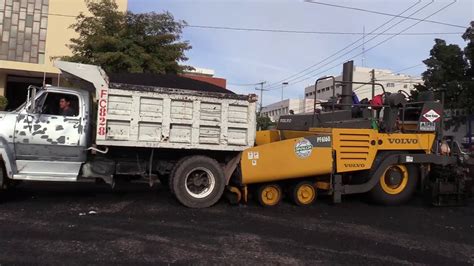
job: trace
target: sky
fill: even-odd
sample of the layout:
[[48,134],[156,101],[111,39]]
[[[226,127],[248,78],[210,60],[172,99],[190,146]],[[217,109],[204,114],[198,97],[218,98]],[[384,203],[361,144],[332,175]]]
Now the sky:
[[[310,3],[300,0],[129,0],[129,10],[136,13],[169,11],[177,20],[184,20],[191,26],[202,26],[300,31],[311,32],[333,32],[356,33],[331,35],[327,34],[223,30],[188,27],[183,29],[182,40],[188,41],[193,48],[185,53],[189,60],[183,64],[215,70],[215,76],[227,79],[228,89],[241,94],[260,93],[254,89],[261,86],[254,84],[265,81],[264,105],[280,101],[282,82],[289,82],[284,87],[284,98],[304,98],[304,88],[314,83],[317,78],[326,75],[339,75],[342,71],[342,62],[353,59],[356,66],[387,69],[394,71],[406,69],[401,73],[420,76],[425,69],[422,61],[427,58],[436,38],[440,38],[464,48],[466,44],[461,36],[474,16],[474,0],[468,0],[329,0],[314,0],[319,2],[370,10],[392,14],[399,14],[406,10],[403,16],[424,19],[434,13],[428,20],[463,26],[462,28],[421,21],[399,18]],[[388,33],[441,33],[433,35],[375,35],[384,31]],[[362,36],[364,30],[373,35]],[[365,39],[364,47],[366,52],[362,53],[362,44]],[[346,50],[335,53],[348,46]]]

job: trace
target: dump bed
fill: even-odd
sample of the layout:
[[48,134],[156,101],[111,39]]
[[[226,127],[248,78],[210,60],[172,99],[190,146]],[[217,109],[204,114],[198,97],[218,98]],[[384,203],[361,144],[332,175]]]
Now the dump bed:
[[[110,82],[109,77],[100,66],[60,61],[55,61],[55,66],[61,70],[61,75],[73,83],[94,93],[97,104],[96,144],[108,146],[147,147],[184,149],[198,149],[228,151],[240,151],[254,145],[256,130],[256,95],[237,95],[222,88],[211,88],[208,83],[194,84],[192,88],[187,88],[189,81],[177,85],[179,75],[172,79],[167,79],[166,85],[157,85],[152,76],[146,75],[139,77],[128,74],[119,74],[116,82]],[[139,83],[133,82],[143,78],[147,79]],[[173,88],[174,85],[180,86],[180,89]]]
[[239,151],[254,145],[256,126],[256,100],[247,96],[225,93],[219,93],[126,84],[110,83],[108,88],[100,91],[98,102],[98,120],[96,141],[97,145],[116,146],[149,147],[183,149],[199,149],[229,151]]

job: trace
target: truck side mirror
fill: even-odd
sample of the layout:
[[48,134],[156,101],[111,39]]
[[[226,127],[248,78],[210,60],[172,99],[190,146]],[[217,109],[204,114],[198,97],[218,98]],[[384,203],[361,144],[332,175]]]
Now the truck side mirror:
[[28,89],[27,110],[28,113],[35,113],[36,110],[34,109],[36,108],[35,104],[36,92],[36,88],[32,86],[31,85]]

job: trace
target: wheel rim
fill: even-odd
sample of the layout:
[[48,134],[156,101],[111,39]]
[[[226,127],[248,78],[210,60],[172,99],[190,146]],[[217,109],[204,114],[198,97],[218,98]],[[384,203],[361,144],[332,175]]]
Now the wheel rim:
[[269,186],[266,186],[266,187],[262,189],[261,194],[262,203],[266,205],[271,206],[276,205],[279,201],[281,196],[280,189],[277,187],[273,185]]
[[195,198],[204,198],[210,195],[213,191],[216,184],[215,178],[212,172],[205,168],[201,167],[197,167],[189,171],[185,179],[185,187],[188,194]]
[[382,176],[381,175],[380,182],[381,186],[384,192],[393,195],[401,193],[406,188],[408,181],[409,176],[407,167],[403,165],[395,165],[388,167]]
[[313,186],[309,184],[304,184],[298,187],[296,192],[297,194],[297,199],[299,202],[299,203],[304,205],[312,203],[315,198],[315,191]]

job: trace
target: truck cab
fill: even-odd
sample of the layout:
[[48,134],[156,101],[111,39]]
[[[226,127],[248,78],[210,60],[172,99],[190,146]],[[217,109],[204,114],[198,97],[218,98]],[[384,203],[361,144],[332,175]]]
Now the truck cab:
[[[238,95],[221,88],[216,91],[206,90],[206,84],[182,85],[157,84],[150,82],[129,84],[129,80],[113,80],[98,66],[58,61],[54,63],[61,71],[61,76],[76,88],[46,86],[42,88],[29,87],[27,102],[15,111],[0,113],[0,188],[7,188],[11,180],[52,181],[102,181],[114,187],[116,180],[143,182],[151,186],[158,181],[166,186],[183,205],[195,208],[209,207],[218,201],[238,164],[242,151],[252,146],[255,142],[256,102],[254,95]],[[70,108],[60,110],[66,102]]]
[[[12,112],[0,112],[0,154],[4,162],[7,177],[14,180],[77,181],[81,166],[86,161],[87,149],[91,142],[91,133],[90,94],[87,90],[48,86],[43,88],[30,87],[28,101]],[[71,111],[68,115],[62,115],[59,104],[61,100],[67,100]]]

